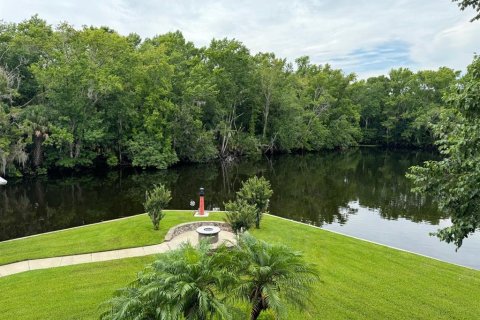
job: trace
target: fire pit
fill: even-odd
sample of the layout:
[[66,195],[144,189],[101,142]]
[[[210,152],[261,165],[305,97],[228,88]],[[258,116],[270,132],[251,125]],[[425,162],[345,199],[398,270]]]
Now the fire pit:
[[196,231],[198,234],[199,241],[206,238],[209,239],[210,243],[217,243],[219,238],[218,233],[219,235],[220,229],[221,228],[214,226],[202,226],[198,228],[197,227]]

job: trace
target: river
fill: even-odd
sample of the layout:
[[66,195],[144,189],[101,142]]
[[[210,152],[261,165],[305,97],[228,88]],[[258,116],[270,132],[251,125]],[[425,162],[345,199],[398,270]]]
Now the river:
[[191,200],[198,202],[197,196],[199,187],[206,187],[206,209],[222,208],[225,201],[233,198],[242,181],[253,175],[262,175],[271,181],[274,194],[271,200],[271,213],[345,234],[415,252],[446,261],[480,269],[480,237],[478,233],[465,240],[463,245],[457,252],[454,245],[444,243],[428,234],[450,224],[449,217],[439,211],[431,199],[410,193],[411,183],[404,177],[408,167],[436,157],[433,153],[414,151],[395,151],[370,148],[363,148],[344,152],[330,152],[299,155],[284,155],[267,158],[244,160],[227,165],[216,163],[188,165],[183,164],[164,171],[120,170],[109,170],[63,176],[46,176],[33,179],[10,179],[6,186],[0,186],[0,241],[137,214],[143,211],[142,203],[146,189],[157,183],[166,183],[172,191],[172,199],[169,208],[190,209]]

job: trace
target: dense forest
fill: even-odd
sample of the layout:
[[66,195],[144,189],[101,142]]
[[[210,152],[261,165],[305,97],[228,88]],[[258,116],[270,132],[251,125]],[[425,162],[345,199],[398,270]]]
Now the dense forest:
[[94,167],[100,165],[166,168],[178,162],[202,162],[268,153],[343,149],[362,144],[431,148],[434,140],[430,124],[435,123],[444,104],[443,99],[461,81],[459,72],[445,67],[415,72],[405,68],[393,69],[387,75],[361,79],[330,66],[313,64],[308,57],[300,57],[292,63],[271,53],[252,54],[240,41],[232,39],[213,39],[209,46],[199,48],[187,41],[179,31],[144,39],[137,34],[121,35],[107,27],[84,27],[79,30],[65,23],[54,28],[36,15],[19,24],[0,22],[0,173],[9,176],[46,173],[50,169]]

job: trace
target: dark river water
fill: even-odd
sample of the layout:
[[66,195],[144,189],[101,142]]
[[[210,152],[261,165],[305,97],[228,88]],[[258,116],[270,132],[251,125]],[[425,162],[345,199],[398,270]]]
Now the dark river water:
[[222,208],[225,201],[233,198],[242,181],[253,175],[263,175],[271,181],[274,194],[271,200],[271,213],[346,234],[426,255],[443,260],[480,269],[480,235],[476,234],[465,240],[463,245],[456,253],[455,246],[441,242],[429,233],[450,224],[449,218],[440,212],[432,200],[410,193],[411,183],[404,177],[407,167],[435,158],[433,153],[410,151],[392,151],[364,148],[345,152],[331,152],[319,154],[289,155],[241,161],[227,165],[216,163],[197,165],[181,165],[165,171],[139,171],[129,170],[100,172],[78,175],[41,177],[36,179],[10,179],[6,186],[0,186],[0,241],[137,214],[143,212],[142,203],[146,189],[157,183],[166,183],[173,192],[170,208],[190,209],[190,200],[198,201],[197,196],[199,187],[206,187],[206,209]]

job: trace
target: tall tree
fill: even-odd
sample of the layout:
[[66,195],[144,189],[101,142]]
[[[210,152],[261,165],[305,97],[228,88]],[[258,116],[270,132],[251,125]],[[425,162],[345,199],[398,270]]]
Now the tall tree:
[[50,116],[56,119],[52,129],[52,143],[55,147],[56,154],[51,153],[49,159],[59,166],[66,167],[74,167],[78,165],[91,165],[96,157],[105,153],[108,148],[110,122],[104,121],[106,112],[110,117],[115,115],[105,106],[113,104],[112,96],[118,95],[124,87],[119,68],[123,68],[122,61],[116,52],[128,52],[128,45],[126,41],[114,32],[105,28],[86,28],[81,31],[75,30],[70,25],[62,24],[55,36],[54,45],[55,49],[33,66],[32,70],[38,81],[45,90],[45,94],[48,104]]
[[451,216],[452,226],[440,230],[437,234],[439,238],[447,242],[453,242],[460,248],[464,239],[480,228],[480,190],[477,185],[480,180],[480,132],[479,128],[480,120],[480,57],[475,57],[473,62],[468,68],[468,72],[460,81],[455,92],[450,93],[447,98],[450,108],[443,112],[440,122],[432,127],[437,139],[436,143],[443,159],[439,161],[428,161],[422,166],[411,167],[408,176],[415,184],[415,192],[432,195],[438,203],[441,209]]
[[174,67],[168,63],[168,57],[165,52],[165,48],[151,41],[147,41],[141,45],[137,53],[138,61],[137,67],[133,71],[133,77],[136,83],[135,87],[136,95],[138,100],[135,106],[136,114],[136,127],[128,143],[129,155],[134,166],[144,167],[154,167],[160,169],[164,169],[178,161],[178,159],[172,144],[172,135],[169,129],[169,122],[175,110],[175,105],[170,99],[172,87],[172,79],[174,71]]
[[212,129],[208,130],[203,122],[205,106],[214,102],[218,93],[208,71],[201,51],[194,46],[192,42],[187,42],[180,31],[159,36],[147,41],[164,48],[169,64],[173,66],[171,100],[174,104],[174,110],[172,118],[170,119],[174,149],[180,160],[186,161],[201,162],[211,160],[217,156],[217,152]]
[[247,137],[241,132],[250,125],[252,100],[251,99],[252,87],[255,83],[253,68],[253,61],[248,49],[240,42],[236,40],[221,39],[223,40],[213,40],[205,52],[208,67],[213,76],[213,80],[217,90],[221,93],[218,97],[218,102],[214,115],[217,124],[216,128],[220,139],[220,145],[219,149],[220,155],[224,158],[232,154],[240,154],[251,151],[257,148],[257,143],[254,137]]
[[290,71],[285,59],[277,59],[273,53],[260,53],[255,56],[255,59],[257,64],[256,68],[260,84],[260,91],[263,102],[262,115],[263,121],[261,133],[264,140],[266,139],[272,106],[281,103],[282,93],[286,85],[286,79]]
[[380,76],[378,77],[371,77],[366,80],[361,80],[353,85],[353,98],[356,104],[360,105],[360,123],[362,131],[362,143],[383,144],[384,128],[381,123],[385,121],[384,113],[386,102],[389,96],[389,78],[385,76]]
[[311,64],[307,56],[297,59],[297,94],[304,109],[304,116],[306,123],[304,138],[302,149],[311,150],[318,150],[324,148],[333,148],[338,147],[343,148],[357,144],[361,134],[358,122],[360,117],[358,106],[353,103],[351,96],[350,84],[355,80],[355,75],[351,74],[345,75],[341,70],[333,69],[327,64],[324,66]]
[[[6,174],[8,168],[16,162],[24,167],[28,158],[26,151],[26,147],[28,142],[28,129],[22,121],[21,113],[21,109],[13,106],[14,99],[18,94],[18,90],[20,78],[17,70],[9,70],[5,67],[0,66],[0,173]],[[17,174],[15,166],[11,171]]]

